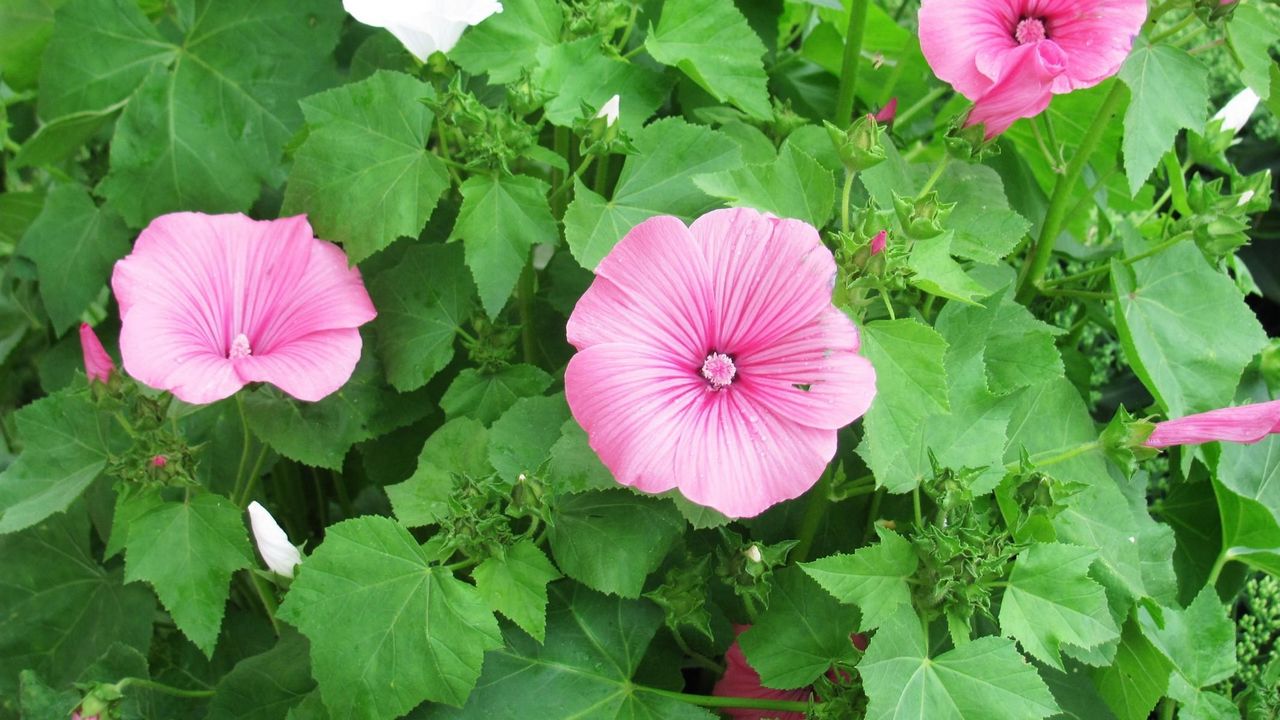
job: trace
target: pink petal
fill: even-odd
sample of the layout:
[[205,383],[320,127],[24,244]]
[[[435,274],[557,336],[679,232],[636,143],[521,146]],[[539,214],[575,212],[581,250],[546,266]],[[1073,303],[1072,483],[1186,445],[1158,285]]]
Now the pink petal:
[[340,328],[320,331],[284,342],[264,354],[258,354],[234,360],[236,373],[243,382],[269,382],[297,399],[314,402],[324,398],[341,388],[350,378],[361,355],[362,341],[358,328]]
[[918,17],[921,48],[934,73],[970,100],[975,100],[988,90],[999,74],[1003,54],[1017,46],[1012,34],[1018,20],[1015,9],[1008,0],[922,0]]
[[212,403],[232,395],[245,384],[236,374],[232,362],[221,353],[208,349],[207,339],[200,326],[192,323],[183,306],[146,303],[134,306],[123,319],[119,343],[124,367],[130,376],[150,387],[168,390],[185,402],[196,404]]
[[1003,132],[1018,119],[1035,116],[1044,110],[1051,100],[1054,80],[1064,72],[1067,59],[1052,39],[1020,45],[1009,53],[997,82],[977,100],[965,123],[966,127],[981,123],[985,124],[985,135],[989,140]]
[[83,322],[80,326],[79,333],[86,376],[90,382],[95,382],[107,383],[111,374],[115,369],[114,363],[90,325]]
[[673,466],[677,449],[689,442],[696,442],[689,420],[710,389],[693,369],[677,364],[665,350],[642,345],[604,343],[581,350],[569,361],[565,378],[566,399],[574,416],[589,436],[590,445],[620,483],[648,492],[662,492],[675,487],[678,477]]
[[836,270],[831,252],[821,243],[816,229],[804,222],[767,216],[747,207],[709,212],[697,219],[690,228],[711,268],[716,313],[711,348],[731,355],[750,352],[792,332],[808,323],[830,305]]
[[[748,629],[750,625],[735,625],[735,639],[725,654],[725,672],[715,685],[712,692],[715,696],[806,702],[813,697],[812,689],[779,690],[763,687],[758,673],[750,666],[736,638]],[[804,713],[734,708],[728,708],[724,711],[735,720],[764,720],[768,718],[782,720],[804,720]]]
[[1147,0],[1032,0],[1030,13],[1046,17],[1046,27],[1050,38],[1059,45],[1069,59],[1066,72],[1056,78],[1053,85],[1053,93],[1063,93],[1095,85],[1117,73],[1132,48],[1133,38],[1137,36],[1147,16]]
[[818,320],[769,345],[767,349],[740,355],[737,360],[739,379],[732,387],[751,394],[752,398],[778,415],[813,428],[832,430],[839,429],[865,414],[875,395],[875,372],[867,359],[857,354],[859,343],[856,327],[842,311],[829,306]]
[[699,367],[708,351],[712,313],[710,270],[699,252],[689,229],[676,217],[660,216],[644,221],[631,230],[600,263],[596,270],[596,278],[577,304],[567,324],[567,336],[570,343],[581,349],[601,343],[628,342],[664,348]]
[[896,116],[898,101],[896,96],[890,99],[879,112],[874,114],[873,119],[881,123],[891,123]]
[[1145,444],[1150,447],[1161,448],[1176,445],[1196,444],[1215,441],[1227,441],[1241,443],[1255,443],[1273,433],[1280,433],[1280,400],[1219,409],[1158,423]]

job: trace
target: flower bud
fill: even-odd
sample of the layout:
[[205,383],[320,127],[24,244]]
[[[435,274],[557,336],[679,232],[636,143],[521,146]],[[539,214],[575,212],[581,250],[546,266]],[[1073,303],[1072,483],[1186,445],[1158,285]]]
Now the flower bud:
[[295,567],[301,563],[301,557],[297,548],[289,542],[287,535],[270,514],[262,505],[254,500],[248,507],[254,539],[260,554],[270,570],[284,577],[293,577]]
[[870,245],[870,251],[872,256],[877,255],[884,251],[887,245],[887,230],[880,230],[873,238]]
[[[602,105],[587,124],[586,137],[583,138],[583,146],[606,147],[619,137],[618,119],[620,115],[620,96],[615,94]],[[583,102],[584,110],[589,111],[589,107]]]
[[168,458],[164,455],[157,455],[152,458],[151,463],[152,467],[159,469],[166,467],[168,463]]
[[1237,133],[1247,124],[1260,102],[1260,98],[1251,88],[1246,88],[1233,97],[1212,117],[1220,122],[1222,131]]
[[605,102],[596,115],[597,118],[604,118],[607,126],[611,127],[617,122],[620,112],[620,95],[614,94],[610,99]]
[[920,240],[932,238],[942,234],[945,230],[944,225],[956,205],[952,203],[941,203],[936,192],[931,192],[920,198],[904,198],[895,192],[893,201],[896,213],[902,226],[909,237]]
[[881,123],[888,124],[892,122],[896,116],[896,112],[898,104],[898,100],[896,96],[889,100],[883,108],[873,116],[873,119]]
[[83,322],[80,327],[80,340],[82,349],[85,373],[91,383],[96,382],[107,383],[112,373],[115,369],[115,364],[107,352],[89,324]]
[[871,115],[858,117],[845,131],[828,122],[823,122],[844,167],[851,172],[861,172],[876,166],[885,160],[885,151],[883,145],[883,129]]
[[748,560],[754,563],[761,563],[763,560],[763,556],[758,545],[752,544],[743,552],[748,559]]

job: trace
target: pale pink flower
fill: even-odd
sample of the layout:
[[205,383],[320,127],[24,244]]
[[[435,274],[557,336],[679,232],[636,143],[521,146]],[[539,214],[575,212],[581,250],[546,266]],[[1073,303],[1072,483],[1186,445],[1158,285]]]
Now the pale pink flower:
[[882,230],[874,236],[870,244],[870,252],[872,256],[876,255],[884,251],[887,245],[887,230]]
[[105,349],[91,326],[86,323],[81,323],[79,332],[85,372],[90,383],[95,382],[107,383],[111,374],[115,369],[115,364]]
[[1270,434],[1280,433],[1280,400],[1223,408],[1157,423],[1144,445],[1154,448],[1219,441],[1242,443],[1256,443]]
[[210,403],[229,396],[251,381],[269,382],[298,399],[315,402],[340,388],[349,379],[360,356],[362,344],[358,327],[377,315],[357,269],[348,266],[345,254],[335,245],[316,239],[304,215],[272,221],[255,221],[245,216],[175,213],[156,218],[140,235],[131,254],[116,263],[112,281],[122,320],[120,344],[125,371],[144,384],[169,391],[187,403]]
[[1147,0],[922,0],[919,16],[919,33],[923,53],[937,76],[975,103],[965,126],[984,123],[987,138],[999,135],[1018,119],[1037,115],[1047,107],[1053,95],[1090,87],[1115,74],[1122,65],[1147,15]]
[[813,227],[800,221],[766,216],[748,208],[709,212],[687,227],[676,217],[654,217],[633,228],[599,265],[594,281],[568,319],[567,339],[579,349],[566,368],[567,401],[598,455],[620,483],[653,493],[678,488],[688,499],[734,517],[754,516],[772,505],[800,495],[814,484],[836,451],[836,431],[865,413],[874,395],[874,370],[860,354],[857,328],[830,300],[837,267]]
[[895,119],[898,102],[898,98],[893,96],[889,101],[880,111],[873,115],[873,119],[881,123],[890,123]]
[[[779,690],[764,687],[756,670],[749,664],[737,639],[751,625],[734,625],[735,639],[725,654],[725,672],[714,686],[712,692],[713,696],[806,702],[813,698],[813,691],[811,687],[789,690]],[[763,720],[767,719],[788,720],[804,720],[806,713],[738,708],[723,708],[724,712],[735,720]]]

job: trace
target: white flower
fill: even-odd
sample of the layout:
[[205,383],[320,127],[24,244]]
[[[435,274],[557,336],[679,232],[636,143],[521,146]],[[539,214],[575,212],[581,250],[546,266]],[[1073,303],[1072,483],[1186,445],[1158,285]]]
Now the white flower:
[[602,106],[596,116],[598,118],[605,118],[606,122],[606,127],[611,127],[617,122],[620,112],[620,96],[616,93]]
[[418,59],[424,61],[435,51],[446,53],[453,49],[465,29],[503,10],[501,3],[496,0],[343,0],[344,9],[358,21],[364,24],[387,29]]
[[1235,133],[1242,129],[1249,120],[1259,103],[1261,98],[1251,89],[1247,88],[1233,97],[1213,118],[1221,121],[1221,129]]
[[252,529],[258,550],[269,569],[284,577],[293,577],[295,566],[301,563],[301,556],[297,548],[291,544],[286,534],[266,509],[255,500],[248,507]]

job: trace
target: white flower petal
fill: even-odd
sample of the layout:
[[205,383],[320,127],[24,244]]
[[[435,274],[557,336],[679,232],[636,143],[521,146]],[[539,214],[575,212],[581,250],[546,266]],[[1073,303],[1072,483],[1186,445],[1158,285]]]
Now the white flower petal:
[[612,126],[617,122],[620,112],[620,96],[616,93],[607,101],[602,106],[596,116],[606,118],[606,126]]
[[1239,132],[1249,120],[1259,103],[1261,98],[1251,89],[1247,88],[1230,100],[1213,118],[1221,121],[1221,127],[1224,131]]
[[434,52],[448,52],[453,49],[465,29],[482,21],[491,15],[502,11],[502,4],[494,0],[343,0],[345,10],[361,23],[387,29],[417,58],[424,61]]
[[248,506],[252,530],[258,550],[269,569],[284,577],[293,577],[294,569],[302,560],[298,549],[291,544],[285,532],[262,505],[255,501]]

